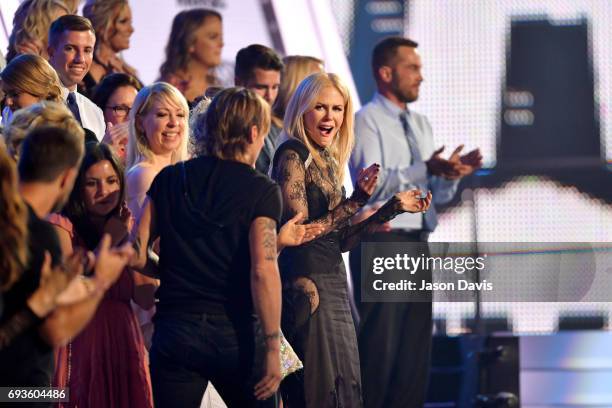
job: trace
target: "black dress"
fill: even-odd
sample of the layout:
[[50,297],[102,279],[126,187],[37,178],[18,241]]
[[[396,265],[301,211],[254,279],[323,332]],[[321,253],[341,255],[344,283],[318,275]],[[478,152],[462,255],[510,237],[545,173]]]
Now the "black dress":
[[319,150],[320,160],[314,160],[305,145],[295,139],[283,143],[275,153],[272,175],[282,188],[284,206],[283,223],[301,211],[309,223],[319,223],[325,227],[324,235],[304,245],[284,249],[279,258],[279,263],[283,285],[283,311],[282,324],[283,332],[304,363],[304,369],[287,377],[280,386],[284,403],[288,408],[303,407],[343,407],[350,408],[362,406],[359,358],[355,328],[350,308],[347,279],[342,253],[358,242],[360,234],[388,220],[397,214],[397,200],[393,199],[366,222],[349,227],[349,220],[367,201],[369,196],[358,187],[350,198],[345,198],[344,189],[338,187],[336,176],[338,165],[325,149]]

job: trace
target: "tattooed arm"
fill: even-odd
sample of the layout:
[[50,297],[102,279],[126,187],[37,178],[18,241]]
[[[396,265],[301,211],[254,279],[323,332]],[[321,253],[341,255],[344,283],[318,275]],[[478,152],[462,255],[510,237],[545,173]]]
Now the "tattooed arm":
[[[305,219],[309,219],[308,204],[306,190],[306,168],[298,153],[290,149],[286,149],[280,158],[277,167],[274,172],[273,176],[281,188],[284,206],[283,213],[283,220],[289,220],[297,214],[301,212]],[[342,201],[334,208],[315,220],[310,221],[311,224],[317,224],[322,227],[320,234],[325,234],[329,232],[340,228],[346,224],[349,218],[357,212],[367,202],[369,195],[360,188],[356,188],[355,193],[349,198]]]
[[146,197],[141,214],[136,226],[132,230],[131,242],[136,253],[136,255],[129,266],[144,275],[155,278],[159,278],[156,263],[149,257],[149,248],[159,235],[157,231],[154,203],[149,197]]
[[280,383],[280,326],[281,304],[281,284],[277,261],[276,222],[269,217],[257,217],[252,221],[249,233],[249,241],[251,261],[251,289],[254,307],[260,320],[266,343],[267,348],[264,373],[263,377],[256,386],[256,397],[261,398],[266,398],[272,393],[276,391]]

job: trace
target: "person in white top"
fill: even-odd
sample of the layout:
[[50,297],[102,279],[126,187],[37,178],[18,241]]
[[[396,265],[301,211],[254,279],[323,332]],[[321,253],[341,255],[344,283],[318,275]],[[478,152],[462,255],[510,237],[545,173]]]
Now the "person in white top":
[[48,49],[49,61],[58,74],[63,86],[62,95],[72,113],[82,126],[94,132],[100,142],[104,137],[106,128],[102,110],[87,98],[77,92],[77,84],[81,82],[91,67],[95,42],[95,32],[89,20],[83,17],[75,15],[65,15],[52,22],[49,33],[49,45]]

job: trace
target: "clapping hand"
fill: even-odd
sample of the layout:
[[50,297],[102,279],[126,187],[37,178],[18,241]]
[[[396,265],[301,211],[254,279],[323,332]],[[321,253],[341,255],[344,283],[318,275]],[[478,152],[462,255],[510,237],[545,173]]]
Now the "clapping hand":
[[445,147],[444,145],[437,150],[433,153],[429,160],[425,162],[427,169],[432,175],[437,176],[443,176],[447,178],[458,177],[459,173],[456,168],[456,164],[452,162],[441,157],[441,153],[444,151]]
[[374,164],[365,169],[361,169],[358,175],[357,179],[356,186],[369,196],[373,194],[378,180],[378,176],[380,169],[380,164]]
[[421,192],[418,188],[413,190],[410,190],[396,193],[394,197],[398,200],[397,204],[400,211],[405,212],[415,213],[420,212],[426,212],[431,204],[432,195],[430,190],[425,198],[421,198]]
[[108,122],[106,126],[105,134],[103,138],[103,142],[107,144],[112,148],[115,153],[121,160],[123,162],[125,159],[129,133],[129,122],[126,122],[114,125],[112,123]]
[[278,246],[280,251],[283,247],[294,246],[298,246],[314,239],[322,233],[325,228],[319,224],[301,224],[304,218],[303,213],[298,212],[294,217],[286,222],[281,228],[278,235]]
[[45,251],[45,256],[41,271],[40,283],[36,291],[29,297],[27,302],[29,307],[38,317],[42,318],[49,314],[60,303],[59,296],[77,276],[82,274],[84,265],[87,261],[87,254],[76,249],[63,263],[54,267],[51,266],[51,257],[49,253]]
[[[124,201],[120,207],[118,213],[110,217],[106,222],[104,228],[104,232],[110,234],[112,245],[117,245],[123,242],[128,236],[131,225],[131,213]],[[119,194],[117,192],[113,194]]]
[[94,266],[95,273],[94,278],[101,289],[105,291],[118,279],[123,270],[135,253],[130,243],[126,243],[120,247],[111,247],[111,238],[109,234],[104,234],[97,249],[95,265]]
[[476,170],[482,166],[482,156],[479,149],[475,149],[466,154],[461,156],[460,153],[465,145],[459,145],[455,150],[449,159],[449,161],[455,165],[456,175],[447,177],[447,178],[452,179],[457,179],[472,174]]

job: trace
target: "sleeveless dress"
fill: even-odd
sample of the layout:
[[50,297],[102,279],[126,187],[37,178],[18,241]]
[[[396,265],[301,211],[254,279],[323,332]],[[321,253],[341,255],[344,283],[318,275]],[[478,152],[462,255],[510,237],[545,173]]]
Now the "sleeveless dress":
[[[115,284],[109,288],[88,325],[68,345],[58,348],[54,387],[70,387],[70,401],[62,405],[66,407],[111,408],[149,408],[153,406],[148,368],[145,363],[145,348],[140,328],[130,305],[134,287],[133,279],[130,271],[125,269]],[[84,245],[74,232],[72,223],[66,218],[53,213],[47,220],[68,232],[75,247]]]
[[366,203],[368,196],[345,198],[344,189],[337,188],[331,157],[320,151],[327,165],[322,169],[312,159],[307,148],[298,140],[290,140],[283,143],[275,153],[272,175],[280,185],[283,193],[284,206],[283,223],[300,211],[308,215],[306,223],[315,222],[326,225],[327,233],[315,240],[297,247],[285,248],[279,258],[279,263],[283,285],[283,309],[282,328],[285,335],[303,362],[304,369],[288,376],[280,386],[286,408],[311,407],[315,408],[338,407],[354,408],[362,406],[359,358],[355,328],[350,308],[347,277],[341,252],[343,231],[348,225],[348,219]]

